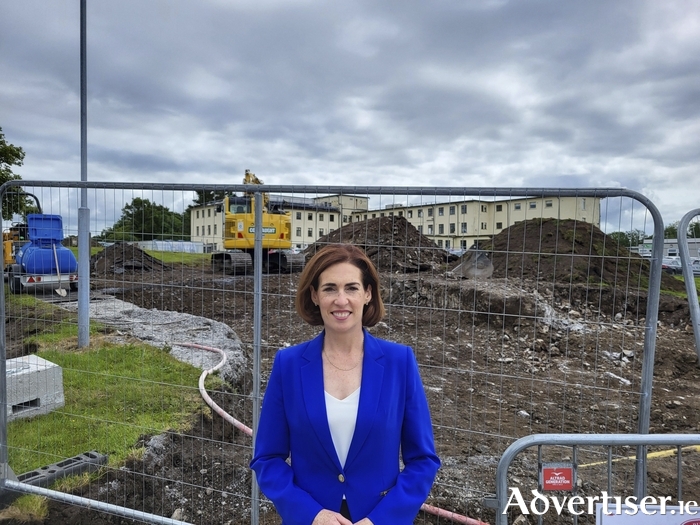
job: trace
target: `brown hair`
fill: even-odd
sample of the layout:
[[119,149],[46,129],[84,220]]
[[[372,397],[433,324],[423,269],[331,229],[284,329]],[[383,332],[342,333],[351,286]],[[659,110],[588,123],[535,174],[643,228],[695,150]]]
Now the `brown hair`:
[[320,311],[313,302],[311,296],[311,287],[318,289],[320,275],[331,266],[341,263],[349,263],[360,269],[362,277],[362,283],[365,290],[371,285],[372,291],[370,303],[364,307],[362,322],[363,326],[371,327],[375,325],[384,317],[385,309],[381,297],[379,286],[379,277],[376,269],[364,251],[352,244],[343,243],[325,246],[314,255],[306,265],[300,277],[296,297],[296,310],[300,317],[312,326],[319,326],[324,324]]

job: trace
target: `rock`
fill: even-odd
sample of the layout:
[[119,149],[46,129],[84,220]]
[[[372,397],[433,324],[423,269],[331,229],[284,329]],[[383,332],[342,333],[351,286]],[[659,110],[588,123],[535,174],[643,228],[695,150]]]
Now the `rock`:
[[486,252],[476,249],[469,249],[462,258],[462,263],[452,270],[456,275],[460,275],[464,278],[473,278],[483,280],[490,278],[493,275],[494,267]]

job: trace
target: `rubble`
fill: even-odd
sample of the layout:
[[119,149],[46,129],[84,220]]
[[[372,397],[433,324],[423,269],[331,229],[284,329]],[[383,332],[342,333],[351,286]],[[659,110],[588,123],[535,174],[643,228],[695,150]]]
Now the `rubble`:
[[452,270],[453,274],[465,278],[488,279],[493,275],[494,268],[493,264],[485,252],[477,249],[469,249],[462,257],[459,264]]

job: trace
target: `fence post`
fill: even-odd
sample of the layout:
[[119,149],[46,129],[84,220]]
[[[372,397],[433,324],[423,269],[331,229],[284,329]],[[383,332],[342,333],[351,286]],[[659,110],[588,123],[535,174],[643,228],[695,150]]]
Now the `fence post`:
[[697,291],[693,272],[691,266],[691,260],[688,246],[687,233],[690,221],[694,217],[700,215],[700,208],[688,212],[681,220],[678,227],[677,237],[682,266],[683,276],[686,288],[691,319],[694,335],[697,355],[700,360],[700,306],[697,299]]
[[[260,412],[260,382],[261,342],[262,286],[262,262],[263,256],[262,248],[263,228],[263,218],[262,214],[263,202],[262,192],[257,191],[254,196],[255,208],[254,268],[254,295],[253,374],[253,390],[252,394],[253,404],[252,418],[253,438],[253,452],[254,448]],[[254,471],[251,475],[251,525],[259,525],[259,488]]]

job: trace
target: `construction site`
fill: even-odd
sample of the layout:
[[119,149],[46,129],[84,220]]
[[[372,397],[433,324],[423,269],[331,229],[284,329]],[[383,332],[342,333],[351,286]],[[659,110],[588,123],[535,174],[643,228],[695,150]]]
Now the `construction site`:
[[[387,317],[371,330],[374,335],[410,345],[417,355],[433,418],[436,443],[443,464],[427,504],[487,523],[494,522],[494,510],[485,507],[482,500],[494,491],[495,468],[502,452],[516,438],[537,433],[636,433],[649,261],[633,256],[592,225],[546,218],[520,222],[458,259],[438,247],[399,216],[352,223],[320,239],[303,253],[307,259],[326,243],[349,242],[362,247],[379,269]],[[253,280],[251,275],[228,274],[215,267],[165,263],[128,243],[116,243],[91,258],[91,304],[110,312],[110,299],[131,305],[105,317],[103,338],[124,341],[139,337],[173,350],[178,341],[202,328],[177,331],[191,322],[176,316],[185,314],[230,328],[223,337],[234,345],[240,361],[226,376],[227,388],[211,393],[219,407],[249,425],[252,418],[250,361],[253,347]],[[75,489],[76,493],[194,523],[250,523],[250,438],[203,404],[186,431],[145,434],[133,445],[145,453]],[[663,274],[657,338],[650,429],[652,433],[700,431],[700,370],[694,350],[687,301],[673,294],[683,290],[683,282]],[[313,337],[319,330],[300,321],[293,308],[298,272],[265,274],[262,305],[263,378],[267,377],[276,350]],[[120,524],[134,521],[77,506],[50,501],[48,524]],[[6,323],[8,358],[41,350],[24,344],[27,334],[40,328],[26,318],[7,314]],[[674,494],[676,459],[649,462],[649,494]],[[536,482],[537,466],[525,456],[510,469],[513,482],[527,488]],[[598,493],[604,481],[599,471],[578,469],[578,495]],[[684,454],[684,486],[700,487],[698,452]],[[260,509],[261,523],[278,523],[273,506],[263,498]],[[448,519],[421,511],[415,523],[452,523]],[[631,466],[615,474],[620,487],[630,483]],[[134,325],[153,325],[143,333],[136,332]],[[592,517],[581,516],[578,523],[593,523]],[[52,315],[72,315],[69,307]],[[558,523],[561,517],[545,518],[545,523]]]

